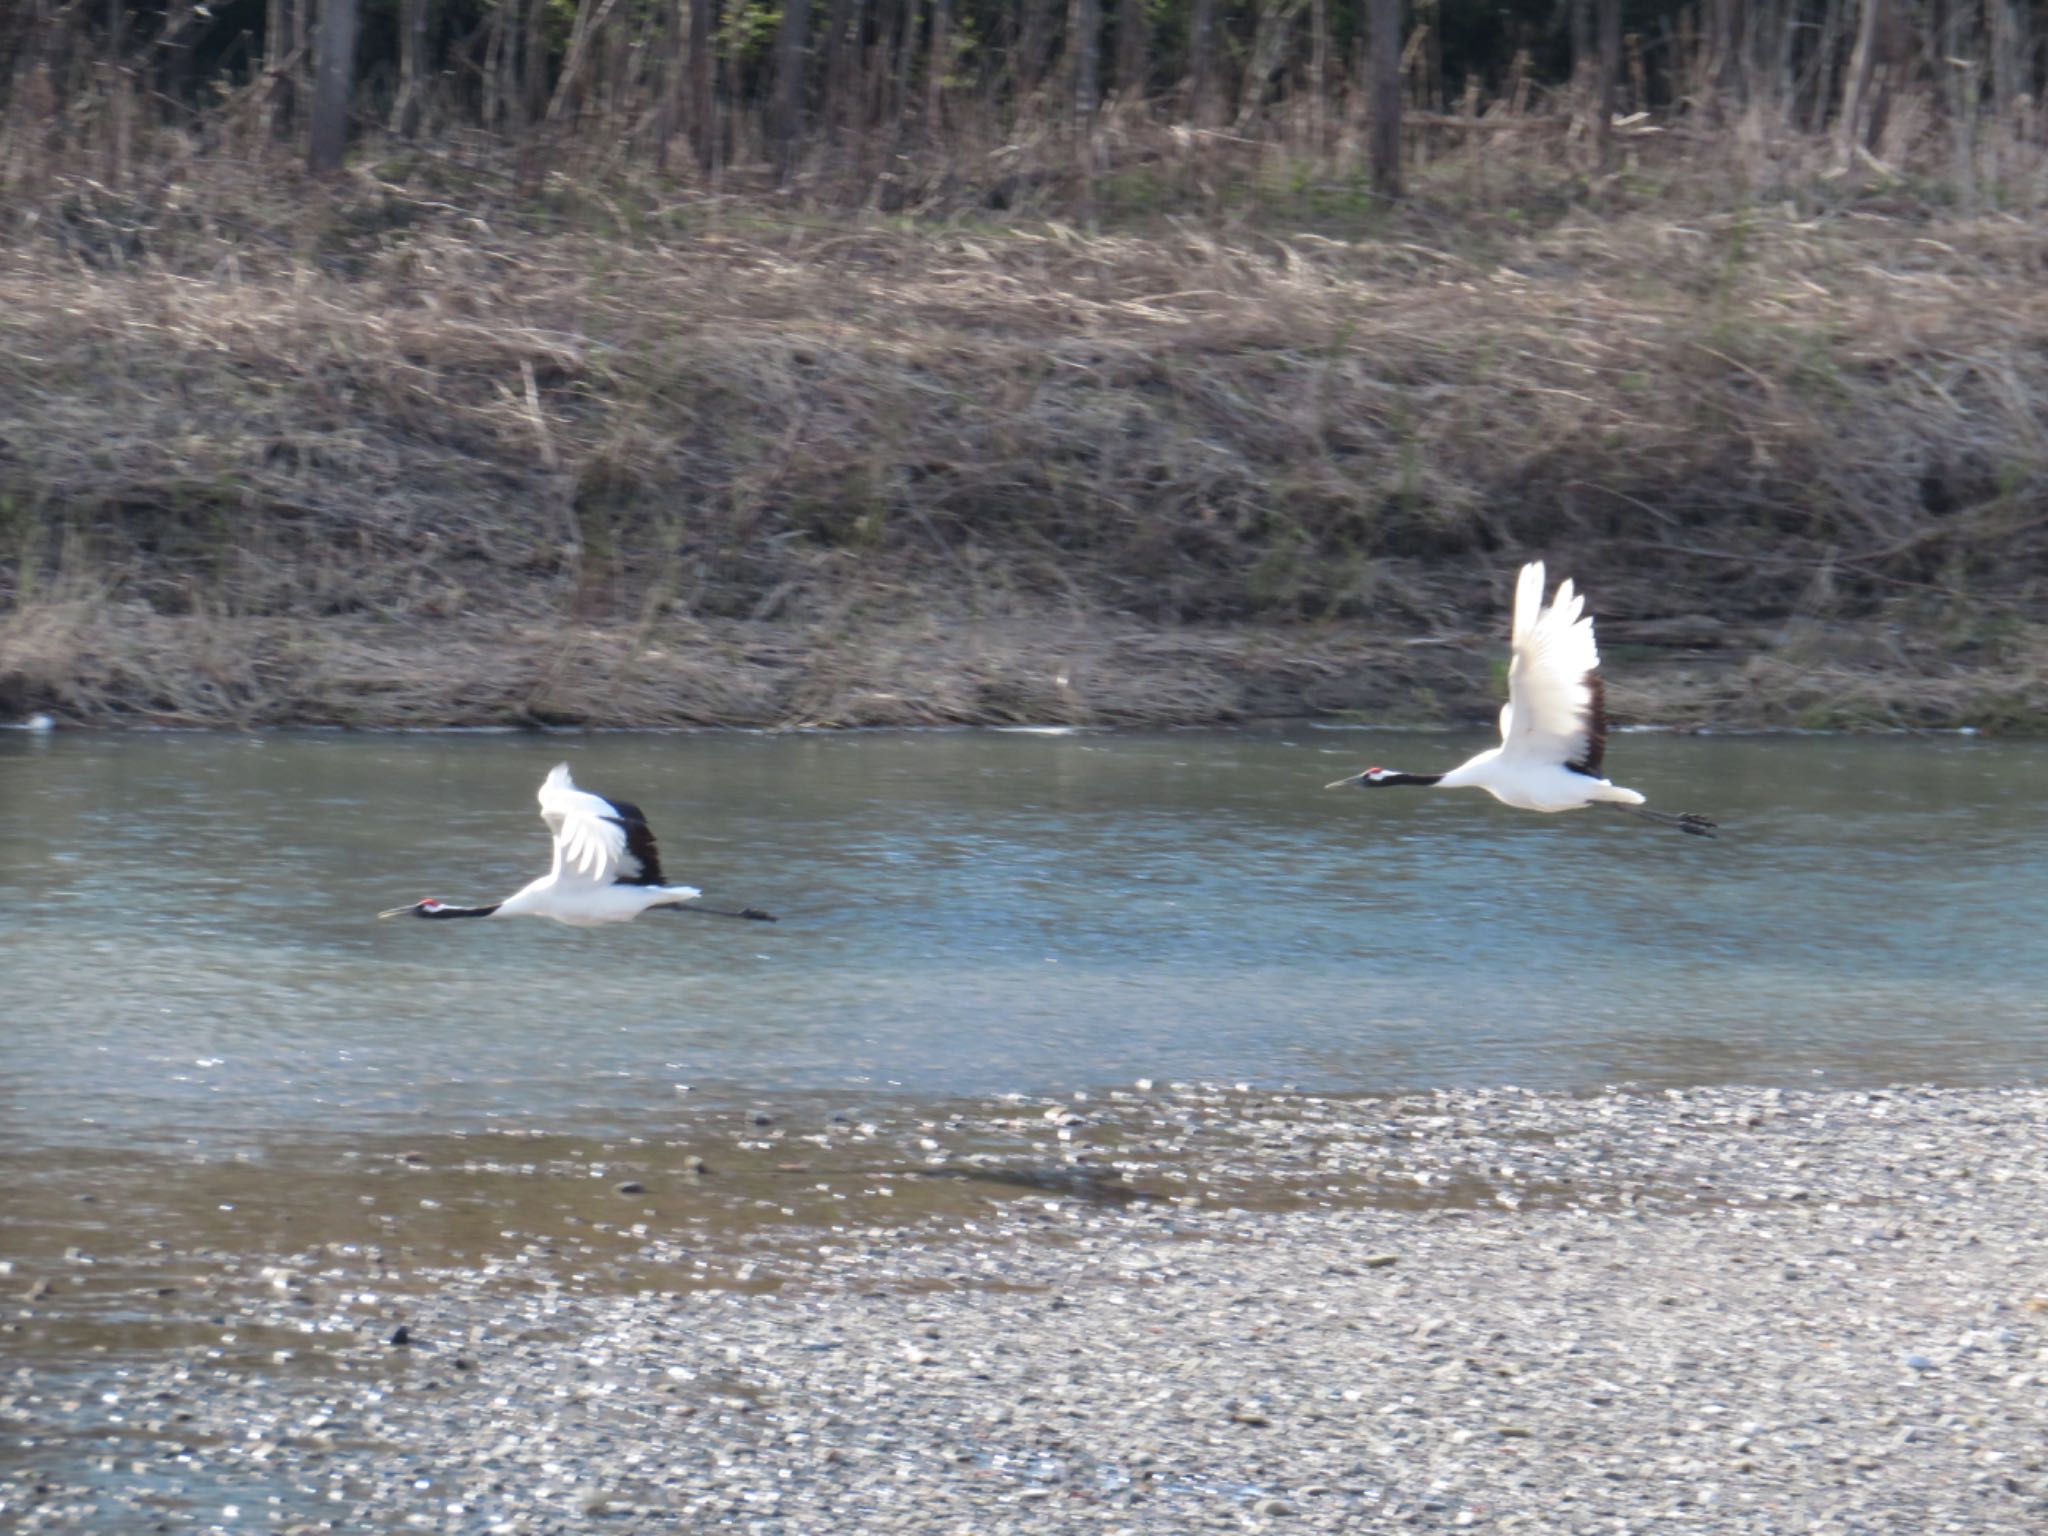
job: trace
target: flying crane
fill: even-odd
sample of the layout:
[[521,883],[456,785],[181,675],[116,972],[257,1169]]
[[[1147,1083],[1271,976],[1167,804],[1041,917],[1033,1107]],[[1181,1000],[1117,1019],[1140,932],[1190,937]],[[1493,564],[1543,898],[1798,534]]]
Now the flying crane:
[[1644,795],[1601,777],[1606,741],[1604,697],[1592,620],[1569,578],[1561,582],[1548,606],[1544,605],[1545,567],[1539,560],[1520,569],[1512,617],[1509,700],[1499,714],[1502,743],[1441,774],[1418,774],[1373,766],[1325,787],[1476,787],[1517,808],[1553,814],[1599,803],[1698,836],[1715,837],[1717,823],[1696,813],[1673,814],[1644,809]]
[[773,922],[774,915],[750,907],[732,910],[694,906],[701,892],[695,887],[665,883],[653,833],[639,807],[576,788],[566,763],[551,769],[537,794],[542,814],[554,837],[552,870],[498,903],[459,907],[431,898],[378,913],[380,919],[409,915],[424,919],[443,919],[533,916],[581,927],[628,921],[653,908]]

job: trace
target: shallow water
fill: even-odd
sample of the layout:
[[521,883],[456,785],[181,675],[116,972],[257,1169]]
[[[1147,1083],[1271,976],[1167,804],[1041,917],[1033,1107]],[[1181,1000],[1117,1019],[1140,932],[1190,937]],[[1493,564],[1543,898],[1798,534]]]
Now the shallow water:
[[[1072,1091],[1146,1077],[1284,1083],[1337,1092],[1496,1083],[1571,1089],[1606,1082],[2003,1081],[2038,1077],[2048,1063],[2041,934],[2048,929],[2048,745],[1963,739],[1617,738],[1609,770],[1665,807],[1714,813],[1727,835],[1710,843],[1597,812],[1537,818],[1467,793],[1320,790],[1323,782],[1374,760],[1422,769],[1456,760],[1477,738],[1299,727],[1261,731],[1095,734],[61,736],[0,740],[0,948],[10,1024],[0,1036],[0,1149],[253,1149],[286,1137],[477,1130],[507,1123],[615,1130],[689,1106]],[[558,759],[587,786],[641,803],[660,836],[668,872],[723,902],[778,910],[776,927],[656,913],[628,926],[581,931],[540,923],[377,923],[377,909],[422,896],[489,901],[545,868],[548,846],[532,793]]]

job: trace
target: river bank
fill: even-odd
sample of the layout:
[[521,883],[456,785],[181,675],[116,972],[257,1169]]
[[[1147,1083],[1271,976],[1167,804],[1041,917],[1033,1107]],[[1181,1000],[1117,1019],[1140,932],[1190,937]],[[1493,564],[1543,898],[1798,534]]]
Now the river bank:
[[563,183],[524,200],[473,166],[384,163],[322,190],[198,162],[155,190],[56,177],[0,250],[0,713],[86,723],[219,725],[1173,723],[1348,712],[1409,724],[1490,717],[1514,563],[1540,555],[1592,594],[1617,719],[1677,726],[2037,729],[2048,716],[2048,650],[2030,582],[2047,536],[2037,402],[2048,395],[2048,317],[2034,267],[2042,230],[2023,216],[1962,217],[1882,188],[1805,185],[1770,203],[1648,178],[1594,206],[1509,177],[1461,184],[1464,202],[1334,214],[1311,198],[1253,225],[1160,217],[1096,235],[1051,223],[928,224]]
[[[20,1531],[183,1529],[553,1531],[691,1520],[756,1531],[1121,1529],[1716,1530],[2031,1532],[2048,1516],[2048,1252],[2037,1217],[2047,1180],[2040,1089],[1852,1092],[1729,1088],[1566,1097],[1497,1089],[1360,1100],[1150,1084],[1087,1099],[966,1104],[938,1115],[808,1120],[755,1113],[682,1146],[533,1147],[527,1175],[585,1214],[549,1222],[532,1203],[500,1233],[465,1224],[448,1182],[519,1176],[516,1140],[363,1148],[387,1223],[380,1243],[354,1242],[349,1202],[332,1202],[295,1243],[222,1250],[146,1239],[148,1221],[12,1270],[28,1293],[8,1320],[17,1358],[0,1501]],[[70,1292],[129,1248],[135,1284],[99,1346],[51,1362]],[[759,1199],[766,1178],[784,1186],[743,1233],[684,1215]],[[149,1314],[182,1320],[137,1351]],[[262,1173],[215,1173],[223,1198]]]

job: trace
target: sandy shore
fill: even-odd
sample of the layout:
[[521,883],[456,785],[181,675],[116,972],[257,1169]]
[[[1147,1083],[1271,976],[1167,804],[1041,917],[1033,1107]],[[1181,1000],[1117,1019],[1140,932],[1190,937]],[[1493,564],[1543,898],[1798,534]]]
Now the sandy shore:
[[[60,1322],[63,1276],[26,1276],[8,1334],[28,1352],[1,1394],[0,1522],[15,1530],[862,1531],[1519,1530],[1537,1532],[2039,1532],[2048,1519],[2048,1090],[1825,1092],[1731,1089],[1568,1098],[1503,1090],[1367,1101],[1165,1087],[1076,1102],[983,1105],[936,1121],[792,1128],[789,1146],[862,1140],[860,1195],[839,1224],[771,1209],[718,1241],[638,1218],[635,1199],[720,1176],[661,1148],[604,1173],[622,1217],[593,1225],[632,1259],[633,1284],[599,1262],[596,1232],[505,1230],[487,1258],[437,1266],[343,1244],[208,1257],[209,1279],[133,1306],[177,1308],[192,1326],[176,1347],[63,1361],[33,1346]],[[913,1213],[893,1223],[868,1214],[894,1199]]]

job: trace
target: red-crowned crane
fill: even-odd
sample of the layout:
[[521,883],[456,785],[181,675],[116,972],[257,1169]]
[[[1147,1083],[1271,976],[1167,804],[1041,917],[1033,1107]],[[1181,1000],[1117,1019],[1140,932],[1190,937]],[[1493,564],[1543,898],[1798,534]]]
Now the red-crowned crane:
[[772,922],[773,915],[753,908],[730,910],[691,906],[701,894],[694,886],[665,884],[653,832],[639,807],[576,788],[566,763],[549,772],[538,793],[541,814],[553,834],[554,854],[552,870],[498,903],[465,908],[430,899],[378,913],[380,919],[408,915],[426,919],[481,918],[523,916],[548,918],[574,927],[630,921],[648,909],[678,910]]
[[1643,809],[1644,795],[1601,777],[1606,740],[1604,703],[1592,620],[1569,578],[1561,582],[1549,606],[1544,605],[1545,566],[1531,561],[1519,573],[1512,621],[1509,701],[1500,712],[1501,745],[1482,752],[1447,773],[1418,774],[1373,767],[1325,787],[1435,786],[1481,788],[1511,807],[1553,814],[1599,803],[1699,836],[1716,836],[1716,822],[1695,813],[1673,814]]

